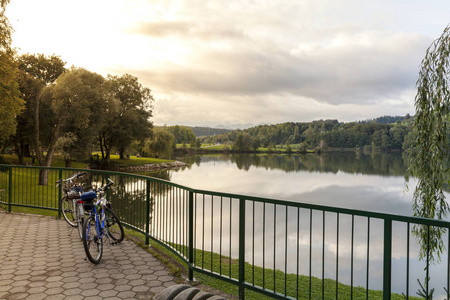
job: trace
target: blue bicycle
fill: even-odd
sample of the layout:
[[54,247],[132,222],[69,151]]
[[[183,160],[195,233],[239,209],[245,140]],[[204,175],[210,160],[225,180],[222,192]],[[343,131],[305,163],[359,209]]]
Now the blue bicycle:
[[[109,179],[109,183],[103,187],[98,189],[96,192],[92,191],[84,193],[81,196],[85,210],[90,211],[90,215],[85,220],[83,225],[82,240],[86,254],[90,262],[97,264],[101,261],[103,250],[103,238],[106,237],[111,245],[116,245],[124,240],[124,229],[119,219],[111,209],[104,192],[115,183]],[[99,195],[99,200],[97,200],[97,195]]]

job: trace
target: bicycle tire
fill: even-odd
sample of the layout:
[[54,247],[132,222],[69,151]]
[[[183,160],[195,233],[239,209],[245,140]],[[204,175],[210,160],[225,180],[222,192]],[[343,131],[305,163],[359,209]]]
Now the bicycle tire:
[[90,262],[94,264],[98,264],[101,260],[103,251],[103,238],[98,238],[97,225],[94,216],[89,216],[85,221],[83,225],[83,235],[82,239],[84,248],[86,253],[86,255]]
[[105,212],[106,226],[108,229],[108,233],[109,237],[113,239],[115,242],[119,243],[123,241],[124,237],[124,231],[123,226],[120,221],[116,214],[109,208],[105,206]]
[[82,240],[83,232],[83,225],[85,220],[84,217],[80,217],[79,219],[78,228],[79,235],[81,240]]
[[61,211],[63,216],[66,221],[70,226],[75,227],[77,226],[75,215],[75,210],[73,206],[73,201],[67,198],[67,196],[64,196],[61,200]]
[[78,207],[82,204],[77,203],[76,206],[76,219],[77,223],[78,231],[80,238],[80,240],[82,240],[83,232],[84,219],[84,215],[80,214],[80,207]]

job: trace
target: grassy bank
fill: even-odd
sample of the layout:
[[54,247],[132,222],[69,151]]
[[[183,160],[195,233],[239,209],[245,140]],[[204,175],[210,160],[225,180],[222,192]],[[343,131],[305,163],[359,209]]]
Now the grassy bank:
[[[254,266],[245,262],[245,275],[246,281],[257,286],[264,287],[268,290],[275,290],[277,293],[300,299],[308,299],[311,292],[311,299],[332,299],[336,299],[336,281],[332,279],[325,279],[323,282],[321,278],[292,274],[286,274],[280,270],[276,270]],[[222,274],[227,277],[237,279],[239,272],[239,261],[213,253],[196,249],[194,255],[195,262],[198,267],[203,265],[204,269],[211,270],[217,274]],[[142,234],[128,230],[127,235],[133,239],[139,244],[157,256],[168,265],[174,274],[182,274],[186,277],[186,270],[187,266],[169,250],[157,243],[150,240],[150,248],[144,245],[145,238]],[[238,298],[238,287],[215,278],[194,271],[194,277],[202,284],[224,292]],[[338,299],[350,299],[353,292],[353,299],[366,299],[367,291],[364,287],[352,287],[349,285],[338,283]],[[245,299],[255,300],[268,299],[274,298],[247,289]],[[368,289],[368,299],[383,299],[383,292],[380,290],[372,290]],[[397,300],[405,300],[404,295],[392,293],[390,299]],[[423,298],[410,296],[409,299],[414,300],[418,300]],[[180,245],[171,245],[180,250]],[[285,288],[285,278],[286,280],[286,291]]]

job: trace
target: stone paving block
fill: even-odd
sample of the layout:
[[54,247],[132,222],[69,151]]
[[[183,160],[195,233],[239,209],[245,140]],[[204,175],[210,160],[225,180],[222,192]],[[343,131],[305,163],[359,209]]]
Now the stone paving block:
[[86,299],[82,296],[78,294],[79,295],[69,295],[64,298],[64,300],[84,300]]
[[56,281],[54,282],[50,282],[45,284],[45,287],[50,288],[52,288],[61,287],[64,283],[60,281]]
[[49,295],[54,295],[61,294],[64,290],[64,289],[60,287],[57,287],[53,288],[49,288],[44,292]]
[[0,211],[0,228],[4,229],[0,249],[0,256],[4,262],[0,268],[0,299],[67,300],[138,299],[149,299],[169,286],[176,284],[175,279],[161,262],[154,257],[148,252],[127,239],[117,246],[105,245],[102,261],[97,265],[91,264],[86,258],[83,246],[76,229],[72,229],[64,220],[58,220],[54,218],[20,214],[10,214]]
[[84,296],[95,296],[99,294],[100,292],[99,290],[95,289],[85,289],[87,290],[83,290],[80,294]]
[[125,292],[121,292],[117,294],[117,297],[123,299],[131,299],[135,297],[136,293],[131,291],[123,291]]
[[13,288],[12,286],[8,285],[6,285],[2,286],[4,285],[0,286],[0,296],[3,292],[7,292]]
[[[47,298],[49,296],[43,293],[34,293],[30,295],[23,299],[30,300],[43,300]],[[1,294],[0,296],[1,298]]]
[[127,284],[123,284],[125,285],[118,285],[114,287],[114,291],[115,290],[120,292],[127,291],[131,290],[131,286]]
[[81,295],[81,294],[84,290],[85,289],[77,288],[71,288],[64,290],[63,294],[67,296],[70,296]]
[[119,292],[109,289],[111,290],[107,290],[100,292],[98,296],[104,298],[108,298],[115,297]]
[[24,292],[19,292],[21,293],[12,293],[8,298],[12,300],[20,299],[24,299],[28,297],[30,295]]

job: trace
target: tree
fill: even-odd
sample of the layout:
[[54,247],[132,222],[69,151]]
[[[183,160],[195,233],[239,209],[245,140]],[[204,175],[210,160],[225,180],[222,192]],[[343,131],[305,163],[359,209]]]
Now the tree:
[[242,152],[247,152],[251,150],[252,146],[252,139],[248,133],[240,133],[237,138],[234,144],[233,145],[233,151]]
[[251,148],[252,148],[253,151],[257,151],[261,145],[261,140],[257,137],[253,139]]
[[[47,150],[44,160],[39,138],[36,142],[36,156],[41,166],[50,166],[55,152],[58,140],[66,132],[75,132],[79,130],[83,132],[90,132],[91,140],[91,144],[94,137],[97,136],[96,131],[101,122],[102,105],[105,103],[104,80],[102,76],[80,68],[73,68],[69,71],[64,73],[53,83],[45,87],[42,91],[40,98],[43,104],[45,104],[52,116],[52,120],[51,127],[44,130],[50,134],[46,144],[42,147]],[[40,185],[46,185],[48,170],[44,168],[40,175]],[[84,144],[74,143],[72,138],[70,143],[79,147],[87,147],[90,143]]]
[[158,127],[153,128],[153,134],[152,138],[147,139],[145,143],[144,150],[148,153],[152,153],[156,157],[163,157],[170,158],[171,155],[175,146],[175,138],[173,134],[169,132],[166,128]]
[[126,74],[120,77],[108,75],[107,80],[107,86],[109,98],[107,121],[103,127],[99,134],[99,140],[102,153],[102,158],[109,162],[112,147],[117,147],[121,158],[123,159],[126,148],[135,140],[144,140],[150,136],[152,125],[150,118],[152,116],[151,103],[154,100],[150,89],[144,87],[139,83],[137,78],[128,74]]
[[[435,40],[427,50],[425,57],[421,63],[419,77],[416,84],[417,88],[417,94],[415,100],[415,106],[416,112],[414,124],[416,139],[415,146],[412,150],[412,163],[410,168],[412,175],[416,177],[418,181],[413,197],[413,205],[414,215],[419,217],[443,219],[450,209],[443,193],[443,185],[445,181],[445,175],[448,171],[446,164],[448,152],[446,132],[449,118],[450,92],[448,84],[448,75],[450,71],[450,62],[449,58],[450,48],[450,27],[447,27],[439,38]],[[429,253],[434,260],[433,252],[437,254],[437,260],[444,247],[441,237],[444,231],[431,228],[429,238],[426,227],[416,225],[415,232],[422,244],[420,255],[423,259]],[[427,238],[430,239],[430,250],[427,249]]]
[[49,128],[52,126],[48,123],[52,117],[44,109],[40,111],[40,94],[43,88],[47,85],[54,82],[61,74],[65,72],[65,63],[60,57],[53,55],[48,57],[42,54],[30,55],[32,54],[23,54],[18,59],[18,79],[20,90],[25,101],[25,108],[17,118],[18,125],[16,134],[13,139],[18,157],[21,164],[24,156],[30,156],[30,151],[31,145],[40,144],[35,142],[45,135],[40,131],[40,127],[45,128]]
[[21,98],[17,78],[17,67],[15,59],[15,51],[11,47],[11,37],[12,29],[6,16],[5,15],[5,10],[6,6],[9,2],[9,0],[1,0],[0,5],[0,86],[0,142],[5,140],[10,136],[15,133],[16,125],[16,117],[22,109],[23,101]]
[[182,126],[177,125],[173,126],[170,126],[166,129],[173,134],[175,138],[175,143],[179,144],[180,143],[190,143],[195,142],[195,135],[192,129],[193,128]]

